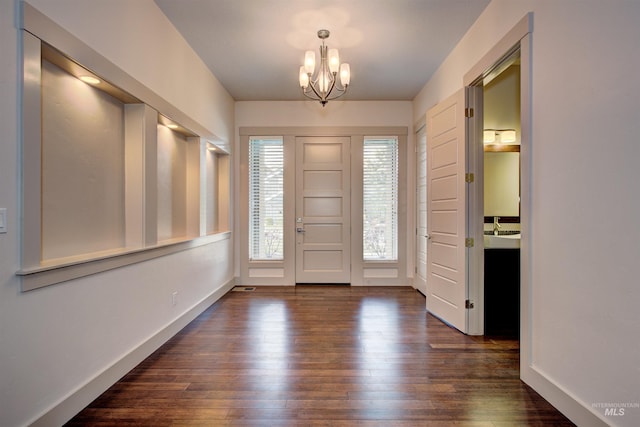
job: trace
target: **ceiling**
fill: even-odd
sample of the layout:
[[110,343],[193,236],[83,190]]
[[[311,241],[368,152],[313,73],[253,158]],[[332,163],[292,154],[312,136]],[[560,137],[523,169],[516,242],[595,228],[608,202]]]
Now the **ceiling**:
[[349,91],[343,100],[413,100],[442,62],[491,0],[329,0],[322,2],[315,0],[154,0],[165,14],[235,100],[305,100],[298,85],[298,71],[303,59],[305,50],[317,50],[321,43],[317,36],[318,29],[327,29],[332,33],[325,43],[331,48],[339,48],[341,61],[350,63],[352,77]]

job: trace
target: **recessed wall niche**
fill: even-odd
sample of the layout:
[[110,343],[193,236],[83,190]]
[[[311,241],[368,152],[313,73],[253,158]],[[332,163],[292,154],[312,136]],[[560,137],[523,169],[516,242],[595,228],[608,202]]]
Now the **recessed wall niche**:
[[46,261],[83,254],[123,248],[125,244],[124,167],[124,103],[114,97],[83,82],[47,60],[42,60],[42,260]]
[[157,207],[158,241],[170,241],[177,238],[183,238],[187,236],[187,203],[188,199],[187,184],[187,138],[163,125],[157,125],[157,168],[158,200]]
[[229,230],[229,194],[230,184],[229,155],[221,148],[212,144],[206,144],[205,157],[205,172],[203,176],[205,183],[202,187],[208,189],[202,197],[205,202],[203,215],[204,233],[208,235]]
[[[139,96],[114,85],[96,68],[90,69],[27,31],[23,31],[23,166],[23,250],[21,275],[23,290],[30,290],[229,238],[229,166],[228,153],[147,103]],[[102,65],[106,71],[135,82],[132,86],[151,99],[160,99],[75,38],[71,44],[75,51],[86,52],[92,63]],[[184,115],[165,101],[157,102],[177,115]],[[92,84],[79,79],[84,75],[93,77]],[[25,16],[35,12],[27,7]]]

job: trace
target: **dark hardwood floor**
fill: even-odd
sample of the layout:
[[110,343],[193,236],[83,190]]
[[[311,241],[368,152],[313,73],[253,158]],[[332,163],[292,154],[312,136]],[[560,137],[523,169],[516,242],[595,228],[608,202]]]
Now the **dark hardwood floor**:
[[291,287],[258,287],[254,292],[230,292],[70,421],[69,426],[461,426],[569,426],[574,425],[535,392],[518,379],[518,341],[465,336],[425,312],[425,298],[412,288],[382,288],[315,285]]

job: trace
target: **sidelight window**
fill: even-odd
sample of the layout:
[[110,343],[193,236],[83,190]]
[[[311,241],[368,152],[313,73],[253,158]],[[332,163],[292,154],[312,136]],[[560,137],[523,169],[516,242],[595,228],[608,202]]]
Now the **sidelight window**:
[[398,241],[398,139],[394,137],[365,137],[363,147],[363,260],[368,261],[396,261],[398,257],[397,253]]
[[251,137],[249,143],[249,259],[254,260],[283,260],[283,182],[284,162],[283,139],[271,137],[267,138]]

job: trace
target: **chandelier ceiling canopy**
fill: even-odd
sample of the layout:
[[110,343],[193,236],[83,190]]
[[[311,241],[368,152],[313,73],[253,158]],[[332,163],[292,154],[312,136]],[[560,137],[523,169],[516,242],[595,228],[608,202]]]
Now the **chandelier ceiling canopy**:
[[314,51],[305,51],[304,65],[300,66],[299,77],[299,83],[304,95],[309,98],[320,102],[324,108],[329,100],[335,99],[345,94],[350,83],[350,68],[349,64],[345,63],[340,64],[338,49],[328,49],[324,42],[330,35],[329,30],[318,30],[317,36],[323,41],[320,47],[320,64],[316,72],[316,57]]

